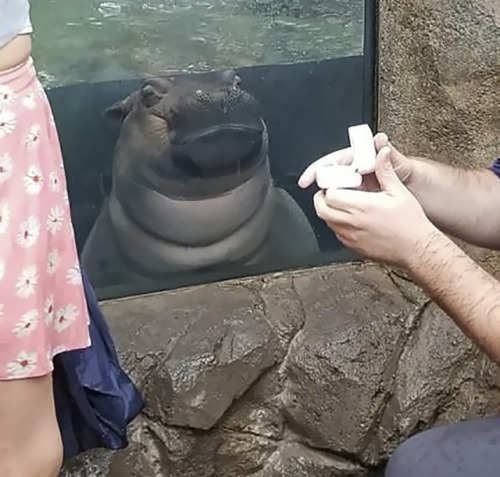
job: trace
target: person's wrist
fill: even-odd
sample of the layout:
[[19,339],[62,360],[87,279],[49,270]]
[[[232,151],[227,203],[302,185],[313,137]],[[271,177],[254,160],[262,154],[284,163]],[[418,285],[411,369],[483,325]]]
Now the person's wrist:
[[407,251],[404,255],[400,265],[409,272],[412,273],[416,272],[428,258],[427,256],[435,252],[443,240],[448,240],[446,236],[429,221],[427,219],[422,225],[416,237],[412,241]]

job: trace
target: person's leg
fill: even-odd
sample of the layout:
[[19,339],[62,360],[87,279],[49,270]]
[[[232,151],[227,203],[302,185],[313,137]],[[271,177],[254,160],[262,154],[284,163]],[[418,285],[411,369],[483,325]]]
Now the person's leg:
[[384,477],[498,477],[500,473],[500,418],[490,418],[486,419],[461,422],[428,430],[414,436],[399,447],[389,461]]
[[54,406],[51,375],[37,378],[0,381],[0,477],[57,477],[61,468],[63,451],[61,439]]
[[54,120],[47,97],[36,75],[32,59],[12,70],[0,72],[0,87],[3,92],[0,111],[3,115],[0,124],[0,477],[56,477],[60,468],[62,455],[62,442],[55,411],[52,383],[53,358],[62,352],[85,348],[90,345],[89,316],[82,282],[67,190],[63,159]]

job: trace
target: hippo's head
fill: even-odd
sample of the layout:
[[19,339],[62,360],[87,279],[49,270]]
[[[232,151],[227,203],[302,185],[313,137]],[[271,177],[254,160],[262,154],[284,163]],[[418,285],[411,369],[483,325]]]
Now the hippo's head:
[[107,110],[106,115],[122,121],[122,127],[117,153],[115,160],[122,161],[124,155],[127,169],[133,168],[139,175],[158,174],[177,182],[177,186],[169,189],[176,195],[189,196],[196,189],[203,188],[205,194],[198,190],[201,195],[224,192],[217,184],[230,188],[235,187],[251,175],[251,170],[265,158],[267,150],[267,137],[258,102],[254,97],[240,88],[240,79],[234,70],[196,75],[185,75],[163,79],[156,78],[143,80],[140,89]]

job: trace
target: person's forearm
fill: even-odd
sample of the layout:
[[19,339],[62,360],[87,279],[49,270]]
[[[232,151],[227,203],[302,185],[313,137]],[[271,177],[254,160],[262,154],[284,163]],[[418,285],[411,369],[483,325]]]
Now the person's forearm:
[[420,202],[430,220],[441,230],[448,234],[473,244],[487,248],[500,249],[500,179],[492,172],[488,170],[464,170],[431,161],[412,159],[412,172],[407,185]]
[[455,322],[471,340],[475,342],[484,352],[494,360],[500,363],[500,283],[479,266],[445,235],[437,230],[419,243],[414,254],[408,258],[405,267],[418,285],[422,287],[429,295]]

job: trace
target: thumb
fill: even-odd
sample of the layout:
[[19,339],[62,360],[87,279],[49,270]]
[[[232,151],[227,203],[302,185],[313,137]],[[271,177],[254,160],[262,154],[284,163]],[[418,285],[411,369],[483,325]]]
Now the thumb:
[[388,146],[384,146],[379,152],[376,159],[375,170],[375,174],[382,190],[389,192],[399,190],[404,187],[394,169],[392,162],[392,156],[395,152]]
[[374,140],[376,151],[380,151],[383,147],[389,145],[389,141],[388,136],[384,133],[378,133],[374,136]]

